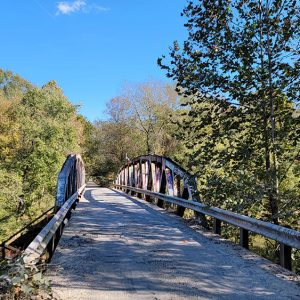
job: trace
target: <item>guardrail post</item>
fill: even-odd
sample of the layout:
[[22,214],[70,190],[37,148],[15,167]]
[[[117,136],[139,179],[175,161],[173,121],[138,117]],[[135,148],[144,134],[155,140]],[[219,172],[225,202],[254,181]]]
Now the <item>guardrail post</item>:
[[240,228],[240,245],[245,248],[248,249],[249,249],[249,231],[243,228]]
[[[179,176],[175,176],[174,180],[175,182],[176,196],[178,197],[182,196],[180,194],[181,185],[180,184],[180,178]],[[185,209],[186,208],[178,205],[177,204],[176,213],[177,215],[181,217],[185,216],[184,215]],[[188,197],[184,197],[185,195],[183,194],[183,198],[186,199],[189,197],[187,196]]]
[[285,268],[289,270],[293,269],[292,268],[291,259],[291,247],[282,243],[280,243],[280,265]]
[[72,208],[74,210],[75,210],[77,205],[78,200],[77,202],[77,200],[73,203]]
[[53,255],[55,248],[55,242],[56,234],[54,234],[54,235],[51,239],[48,245],[47,244],[47,249],[49,256],[48,260],[49,258],[49,262],[50,260]]
[[66,219],[70,220],[72,213],[71,208],[70,208],[66,215]]
[[[134,164],[132,165],[132,169],[131,182],[133,187],[137,186],[136,185],[136,173],[135,175],[136,171],[136,168]],[[130,194],[131,196],[135,196],[135,192],[133,191],[131,191]]]
[[63,227],[64,223],[63,221],[59,227],[59,232],[58,230],[59,234],[59,239],[61,237],[63,232]]
[[176,214],[178,216],[183,217],[184,216],[185,208],[181,206],[177,205]]
[[157,202],[157,206],[161,208],[165,207],[164,206],[164,201],[160,199],[158,199]]
[[145,195],[145,201],[150,202],[151,202],[151,197],[149,195]]
[[4,242],[1,246],[2,253],[2,257],[4,260],[6,255],[5,248],[5,244]]
[[216,234],[222,235],[221,234],[221,220],[220,220],[216,218],[214,218],[213,232]]
[[[141,158],[138,163],[138,167],[137,171],[138,177],[138,185],[137,187],[142,189],[143,187],[142,179],[143,181],[142,174],[142,165]],[[142,194],[141,193],[137,193],[137,197],[141,199],[142,198]]]
[[[162,194],[165,194],[166,192],[166,186],[167,184],[165,171],[162,171],[161,177],[160,190],[159,192]],[[164,206],[164,202],[163,200],[158,198],[157,202],[157,206],[161,208],[165,207]]]

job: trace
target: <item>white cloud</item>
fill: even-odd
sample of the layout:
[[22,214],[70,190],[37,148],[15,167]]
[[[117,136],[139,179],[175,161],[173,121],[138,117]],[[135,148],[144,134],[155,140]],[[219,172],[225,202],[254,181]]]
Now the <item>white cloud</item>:
[[86,1],[82,0],[76,0],[72,2],[58,2],[57,5],[57,14],[69,14],[82,10],[86,5]]
[[110,9],[103,7],[96,4],[88,4],[86,0],[76,0],[72,2],[65,2],[65,1],[57,3],[57,10],[56,15],[63,14],[68,15],[72,13],[79,12],[81,11],[82,12],[88,13],[92,11],[106,11]]

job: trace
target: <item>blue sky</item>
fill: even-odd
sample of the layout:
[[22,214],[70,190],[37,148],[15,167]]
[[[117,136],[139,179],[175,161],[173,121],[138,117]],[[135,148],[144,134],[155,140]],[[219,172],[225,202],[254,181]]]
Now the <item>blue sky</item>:
[[113,97],[118,95],[124,82],[141,82],[147,80],[167,80],[164,73],[156,64],[157,58],[163,54],[167,54],[169,47],[175,39],[182,41],[186,36],[186,31],[183,25],[184,19],[179,15],[186,4],[186,0],[78,0],[62,1],[40,0],[15,0],[13,1],[1,1],[0,18],[1,34],[0,53],[1,61],[0,68],[9,69],[35,84],[40,86],[51,80],[56,80],[58,84],[64,91],[67,97],[74,103],[83,105],[80,112],[91,120],[104,118],[105,103]]

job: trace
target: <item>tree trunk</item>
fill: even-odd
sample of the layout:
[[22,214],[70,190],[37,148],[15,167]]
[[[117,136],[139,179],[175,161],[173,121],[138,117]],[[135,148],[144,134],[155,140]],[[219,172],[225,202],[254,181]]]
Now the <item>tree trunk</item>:
[[278,214],[279,188],[278,171],[278,167],[276,143],[276,134],[275,111],[274,98],[276,95],[274,89],[272,78],[273,70],[272,66],[273,60],[271,46],[270,36],[268,22],[269,24],[270,5],[269,0],[266,1],[267,25],[266,31],[267,39],[267,43],[266,47],[268,59],[268,94],[267,92],[268,98],[268,102],[270,105],[271,134],[270,141],[271,139],[271,145],[272,165],[269,170],[271,183],[271,188],[270,192],[269,199],[270,208],[272,216],[272,221],[276,224],[278,224]]
[[263,126],[264,137],[265,163],[265,168],[267,176],[266,175],[265,181],[266,179],[265,185],[267,189],[267,191],[269,202],[269,207],[271,215],[272,220],[274,224],[278,224],[278,209],[277,198],[278,188],[276,191],[276,181],[278,185],[278,180],[276,180],[277,176],[278,175],[273,172],[271,165],[271,153],[269,140],[268,127],[268,116],[266,111],[266,107],[264,107]]

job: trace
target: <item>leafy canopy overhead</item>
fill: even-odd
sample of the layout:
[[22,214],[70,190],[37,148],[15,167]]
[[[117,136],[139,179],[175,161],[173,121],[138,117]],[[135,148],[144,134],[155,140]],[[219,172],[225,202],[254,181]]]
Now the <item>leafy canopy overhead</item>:
[[299,102],[300,66],[300,11],[299,2],[295,0],[217,0],[204,0],[202,1],[189,2],[182,15],[187,18],[186,27],[190,35],[181,49],[179,44],[175,41],[171,50],[169,63],[163,57],[158,60],[159,64],[167,71],[167,75],[177,81],[179,86],[187,95],[199,93],[233,101],[237,101],[241,104],[253,100],[254,95],[257,101],[257,94],[261,96],[270,91],[282,93],[291,101]]

